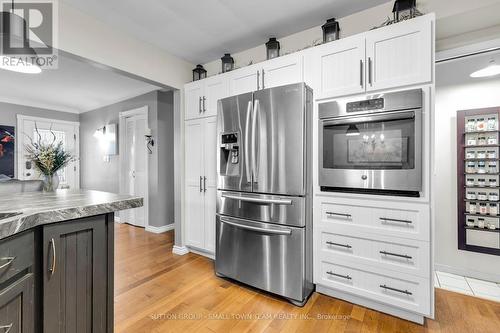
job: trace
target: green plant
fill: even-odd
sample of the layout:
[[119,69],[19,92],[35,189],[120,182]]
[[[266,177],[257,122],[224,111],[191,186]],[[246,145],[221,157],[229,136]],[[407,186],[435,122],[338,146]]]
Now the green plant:
[[56,135],[50,130],[53,137],[52,143],[43,142],[42,138],[35,123],[35,128],[38,139],[35,142],[29,135],[30,143],[26,145],[25,149],[27,153],[26,157],[33,162],[34,165],[37,170],[44,175],[48,176],[52,176],[59,170],[66,166],[75,159],[72,154],[66,151],[65,150],[62,142],[56,143]]

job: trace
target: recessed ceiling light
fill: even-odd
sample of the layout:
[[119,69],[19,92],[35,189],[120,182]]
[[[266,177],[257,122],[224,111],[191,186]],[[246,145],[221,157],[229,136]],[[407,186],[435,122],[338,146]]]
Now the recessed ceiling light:
[[488,77],[498,75],[500,74],[500,65],[497,65],[493,59],[488,66],[484,68],[474,72],[470,75],[470,77],[475,78]]

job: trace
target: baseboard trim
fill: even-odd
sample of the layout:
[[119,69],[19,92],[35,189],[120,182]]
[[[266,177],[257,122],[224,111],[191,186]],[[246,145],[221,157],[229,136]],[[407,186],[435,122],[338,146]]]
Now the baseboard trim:
[[174,245],[172,251],[172,253],[179,255],[184,255],[190,252],[188,248],[184,246],[180,246]]
[[451,266],[439,264],[434,264],[435,271],[438,271],[457,275],[474,278],[476,279],[488,281],[500,282],[500,275],[496,274],[486,273],[474,270],[464,269],[458,268]]
[[207,252],[203,250],[191,247],[188,247],[189,251],[190,252],[206,257],[210,259],[215,260],[215,254],[211,253],[212,252]]
[[166,232],[174,229],[174,223],[159,227],[152,226],[148,226],[144,229],[147,231],[153,233],[157,233],[157,234]]
[[316,291],[322,294],[332,297],[337,298],[356,304],[376,310],[385,313],[407,320],[423,325],[425,320],[424,316],[411,312],[397,308],[358,296],[319,285],[316,285]]

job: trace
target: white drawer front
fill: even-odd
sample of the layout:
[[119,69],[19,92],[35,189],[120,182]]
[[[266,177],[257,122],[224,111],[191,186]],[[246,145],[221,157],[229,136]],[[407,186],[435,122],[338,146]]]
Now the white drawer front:
[[331,224],[346,225],[373,233],[413,239],[416,239],[428,241],[430,237],[429,232],[429,217],[426,211],[418,210],[407,210],[391,208],[380,208],[357,206],[323,203],[321,206],[321,222],[327,225]]
[[382,236],[377,239],[364,237],[368,235],[347,235],[326,230],[320,230],[320,255],[322,259],[329,260],[333,260],[340,256],[362,267],[366,265],[370,265],[408,274],[418,275],[425,278],[429,278],[430,274],[430,247],[428,242]]
[[410,276],[403,274],[397,274],[398,278],[392,277],[385,273],[367,271],[350,267],[344,263],[330,263],[322,260],[321,269],[320,284],[346,292],[371,299],[425,315],[430,315],[430,280],[415,276]]

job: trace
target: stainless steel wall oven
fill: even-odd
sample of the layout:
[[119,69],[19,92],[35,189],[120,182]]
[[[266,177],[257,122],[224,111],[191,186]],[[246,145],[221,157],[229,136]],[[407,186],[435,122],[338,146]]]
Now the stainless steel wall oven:
[[332,191],[411,196],[418,196],[422,190],[422,140],[423,130],[422,89],[404,91],[367,96],[363,99],[353,98],[319,104],[319,184],[322,191]]

